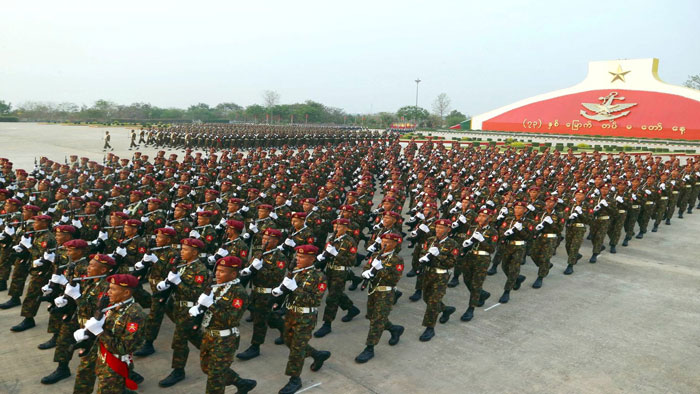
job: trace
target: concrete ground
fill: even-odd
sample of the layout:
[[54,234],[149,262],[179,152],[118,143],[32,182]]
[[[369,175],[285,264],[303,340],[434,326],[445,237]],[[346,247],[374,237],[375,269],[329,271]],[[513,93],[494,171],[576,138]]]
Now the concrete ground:
[[[332,356],[320,372],[313,373],[305,366],[302,378],[307,393],[534,393],[700,393],[700,377],[696,367],[700,360],[700,301],[698,297],[700,262],[696,236],[700,230],[700,210],[662,226],[658,233],[648,233],[644,240],[633,240],[629,247],[618,247],[618,254],[603,253],[596,264],[586,263],[591,253],[590,241],[584,242],[583,257],[573,276],[563,276],[565,252],[561,246],[550,274],[539,291],[530,287],[538,272],[530,259],[521,269],[528,279],[505,306],[497,303],[506,279],[500,268],[496,276],[487,277],[484,288],[493,295],[468,324],[458,320],[467,305],[468,293],[464,285],[448,290],[445,302],[459,310],[447,324],[436,326],[436,337],[426,344],[418,341],[425,304],[408,302],[416,278],[402,278],[399,288],[405,293],[392,312],[391,321],[407,328],[397,347],[387,346],[388,332],[375,349],[376,358],[361,366],[352,359],[363,350],[369,323],[360,315],[350,323],[334,322],[332,333],[324,338],[310,340],[314,348],[331,350]],[[38,381],[55,368],[52,350],[40,351],[35,346],[49,338],[46,332],[47,314],[42,306],[36,328],[17,334],[8,329],[20,321],[19,308],[0,311],[0,365],[0,393],[35,393],[46,389],[56,393],[72,393],[73,377],[48,387]],[[0,155],[11,158],[19,167],[32,168],[34,154],[57,159],[73,153],[101,160],[101,129],[83,127],[0,124]],[[245,362],[234,361],[233,368],[243,376],[259,381],[255,393],[276,393],[288,380],[283,374],[288,353],[286,347],[274,345],[275,333],[270,333],[259,358]],[[173,324],[166,319],[155,345],[157,353],[145,359],[135,359],[136,370],[147,378],[138,391],[146,393],[166,392],[156,384],[169,373]],[[173,393],[203,392],[206,380],[199,368],[198,351],[192,347],[187,368],[187,379],[166,391]],[[126,130],[111,129],[116,153],[128,156]],[[242,323],[241,351],[248,347],[252,330],[251,323]],[[347,293],[365,313],[367,296],[359,291]],[[410,257],[406,251],[401,254],[409,265]],[[71,361],[73,375],[79,361]],[[3,291],[0,302],[7,298]]]

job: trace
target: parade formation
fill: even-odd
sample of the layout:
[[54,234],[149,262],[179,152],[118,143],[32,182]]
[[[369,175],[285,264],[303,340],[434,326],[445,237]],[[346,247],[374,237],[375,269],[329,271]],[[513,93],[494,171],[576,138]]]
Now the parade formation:
[[[313,338],[333,336],[333,324],[356,322],[363,316],[368,320],[366,343],[359,345],[355,363],[364,364],[373,358],[385,331],[389,346],[398,346],[405,328],[390,321],[403,302],[424,302],[423,333],[416,340],[427,342],[437,335],[452,335],[447,328],[438,330],[459,310],[461,323],[472,321],[490,296],[483,283],[501,267],[507,278],[497,302],[507,304],[524,284],[539,290],[550,275],[570,275],[597,267],[577,265],[581,260],[605,265],[606,253],[617,253],[647,239],[648,232],[673,231],[672,221],[686,218],[697,207],[700,190],[700,159],[626,154],[581,153],[428,141],[399,141],[398,134],[343,127],[206,124],[188,124],[132,130],[130,150],[145,145],[162,149],[152,158],[135,151],[130,159],[111,154],[110,133],[104,136],[105,157],[101,163],[76,156],[57,161],[42,156],[30,172],[14,168],[10,159],[0,157],[0,291],[7,291],[0,308],[19,310],[15,334],[35,327],[38,313],[49,313],[48,340],[39,349],[52,349],[56,370],[36,379],[48,385],[70,377],[69,360],[80,357],[74,384],[74,393],[121,393],[136,390],[143,379],[159,379],[159,387],[171,387],[186,378],[185,368],[192,346],[198,350],[207,393],[223,393],[228,385],[243,394],[256,389],[255,371],[245,371],[245,361],[265,356],[267,332],[290,350],[284,374],[290,378],[280,394],[300,391],[305,363],[313,373],[333,360],[332,349],[316,349]],[[138,374],[139,362],[156,352],[154,344],[166,315],[173,323],[171,370],[158,377]],[[530,259],[538,268],[536,278],[526,279],[519,268]],[[446,305],[443,299],[448,290],[464,294],[461,305]],[[566,257],[565,271],[552,271],[551,258],[558,253]],[[400,280],[415,282],[414,292],[404,298],[397,286]],[[364,306],[352,301],[347,291],[368,292]],[[584,256],[579,252],[586,238],[593,244],[592,256]],[[250,343],[241,344],[241,330],[249,333]],[[410,263],[398,254],[402,249],[410,251]]]

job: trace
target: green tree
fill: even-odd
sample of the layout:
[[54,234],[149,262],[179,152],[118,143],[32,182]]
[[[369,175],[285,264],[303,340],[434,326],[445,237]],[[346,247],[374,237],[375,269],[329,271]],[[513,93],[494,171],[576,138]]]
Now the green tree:
[[399,109],[396,114],[399,119],[403,118],[404,121],[415,121],[419,124],[427,120],[430,114],[426,109],[420,107],[412,106],[406,106]]
[[257,104],[249,105],[245,110],[245,114],[246,120],[251,121],[256,121],[261,122],[265,120],[266,109],[262,106]]
[[3,100],[0,100],[0,114],[9,114],[12,108],[12,107],[11,103],[7,103]]
[[452,110],[447,116],[445,119],[446,125],[449,127],[457,124],[467,119],[467,116],[456,110]]

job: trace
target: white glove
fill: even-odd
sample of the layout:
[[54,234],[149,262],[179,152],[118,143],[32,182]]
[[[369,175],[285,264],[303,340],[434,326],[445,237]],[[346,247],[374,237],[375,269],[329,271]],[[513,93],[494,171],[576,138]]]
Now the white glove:
[[143,260],[135,263],[134,268],[137,270],[141,270],[145,268],[145,265],[143,264]]
[[108,201],[106,202],[105,202],[104,206],[109,207],[111,207],[113,205],[112,201]]
[[608,207],[608,204],[606,200],[604,199],[603,198],[600,202],[601,205],[607,207]]
[[157,290],[159,291],[163,291],[169,288],[170,286],[170,284],[168,282],[164,281],[160,281],[156,286]]
[[292,205],[292,201],[290,200],[286,200],[284,204],[289,207],[290,206]]
[[430,253],[432,255],[437,257],[439,254],[439,249],[437,247],[433,246],[428,249],[428,253]]
[[267,197],[266,193],[262,192],[261,191],[260,196],[261,198],[265,198]]
[[55,274],[52,274],[50,281],[51,283],[55,283],[64,286],[62,285],[66,285],[69,282],[63,274],[59,275]]
[[4,232],[6,234],[10,236],[13,236],[15,233],[15,229],[9,225],[5,227]]
[[278,297],[282,295],[283,293],[283,292],[279,286],[275,288],[273,288],[272,293],[273,296]]
[[675,180],[671,180],[670,182],[674,187],[676,185],[676,181]]
[[467,223],[467,219],[464,215],[460,215],[458,219],[461,223],[465,224]]
[[513,230],[511,229],[509,229],[505,231],[504,234],[505,236],[509,236],[513,234]]
[[418,219],[424,220],[425,218],[424,214],[421,212],[419,212],[415,214],[415,217],[420,218]]
[[263,263],[260,259],[256,258],[251,262],[251,265],[254,269],[259,270],[262,268]]
[[466,248],[472,245],[474,243],[470,240],[472,239],[468,239],[463,242],[462,247]]
[[317,254],[316,260],[320,262],[325,260],[325,257],[323,253],[318,255]]
[[21,199],[24,198],[25,194],[20,192],[19,192],[16,194],[17,198]]
[[21,239],[20,244],[27,248],[27,249],[31,249],[32,245],[32,241],[31,237],[27,237],[23,235]]
[[315,205],[312,209],[312,211],[318,211],[319,208],[316,206]]
[[660,189],[663,190],[667,189],[666,188],[665,184],[663,183],[660,184]]
[[205,209],[201,206],[199,206],[196,210],[196,212],[203,212],[204,210]]
[[62,295],[54,299],[54,304],[59,308],[65,307],[68,303],[67,299]]
[[459,223],[460,222],[456,221],[452,223],[451,226],[452,229],[456,229],[459,225]]
[[295,280],[296,279],[285,277],[282,283],[288,290],[293,291],[297,289],[298,286]]
[[214,299],[213,292],[211,292],[210,295],[202,294],[201,293],[199,297],[197,303],[208,308],[209,307],[214,303]]
[[108,238],[108,233],[106,232],[100,231],[98,235],[98,238],[104,240],[102,241],[106,241]]
[[286,245],[290,247],[295,247],[296,245],[295,241],[290,238],[287,238],[284,243]]
[[624,199],[620,196],[617,196],[616,199],[617,202],[620,203],[624,203]]
[[195,305],[191,307],[188,312],[190,316],[195,317],[199,315],[200,313],[199,306],[197,305]]
[[23,249],[22,248],[20,245],[15,245],[14,247],[13,245],[13,250],[17,253],[21,253]]
[[46,210],[50,213],[54,213],[56,210],[56,208],[54,207],[50,207]]
[[248,233],[244,233],[242,236],[242,238],[246,240],[250,238],[250,234]]
[[367,250],[369,252],[373,253],[377,251],[375,244],[374,243],[368,247]]
[[41,258],[39,258],[32,261],[32,267],[37,268],[43,266],[43,262]]
[[472,239],[473,238],[480,242],[483,242],[485,239],[481,233],[477,231],[478,232],[474,232],[474,234],[472,235]]
[[553,221],[551,217],[550,216],[546,216],[543,220],[544,222],[549,224],[553,224]]
[[98,320],[94,317],[90,318],[85,324],[85,329],[91,332],[96,336],[102,333],[103,331],[103,327],[105,320],[106,316],[103,316],[102,319]]
[[201,238],[201,234],[196,230],[195,231],[194,229],[190,231],[189,236],[197,239]]
[[576,219],[578,216],[578,214],[576,213],[572,213],[569,217],[570,220]]
[[631,197],[633,201],[636,201],[637,199],[637,195],[635,194],[631,194]]
[[274,212],[272,212],[268,215],[275,220],[276,220],[280,217]]
[[527,207],[528,210],[531,211],[535,211],[535,207],[531,204],[528,204]]
[[574,210],[575,212],[579,214],[583,214],[583,211],[581,207],[580,206],[576,206]]
[[430,230],[428,226],[424,224],[421,224],[419,227],[419,229],[423,232],[428,233]]
[[73,336],[77,343],[85,340],[89,338],[89,336],[85,333],[86,331],[86,329],[82,328],[77,330],[76,330],[73,335]]
[[646,195],[651,195],[652,193],[650,190],[646,189],[644,191]]
[[67,216],[63,215],[62,217],[61,215],[60,222],[61,222],[65,223],[69,221],[71,219]]
[[81,297],[80,287],[80,283],[76,283],[73,287],[70,283],[66,285],[65,289],[64,294],[76,300]]
[[141,220],[141,222],[145,223],[149,222],[150,219],[148,219],[150,218],[146,216],[142,216],[140,220]]
[[249,226],[249,230],[253,232],[254,233],[258,233],[259,229],[258,228],[254,223],[251,223]]
[[247,212],[249,211],[249,207],[248,206],[244,206],[240,208],[242,210],[240,211]]
[[514,226],[514,228],[518,230],[519,231],[521,231],[523,227],[521,222],[516,222]]
[[536,230],[540,231],[543,230],[544,226],[542,224],[538,224],[536,227]]
[[127,253],[127,249],[121,246],[116,248],[115,253],[121,256],[122,257],[126,257]]
[[419,260],[419,262],[424,263],[428,263],[429,261],[428,255],[426,255],[422,257]]
[[181,278],[179,273],[168,272],[167,280],[171,283],[175,285],[179,285],[181,282]]
[[508,212],[508,208],[504,206],[504,208],[503,206],[499,212],[499,214],[504,215],[506,215]]
[[380,270],[383,268],[382,261],[378,259],[374,259],[371,265],[376,270]]
[[361,275],[364,279],[369,279],[374,276],[371,271],[372,270],[366,270],[362,272]]
[[338,255],[338,251],[337,250],[333,245],[329,244],[328,244],[325,249],[327,252],[334,256],[336,256]]
[[148,253],[144,255],[143,260],[144,261],[154,263],[156,263],[158,260],[157,256],[152,253]]
[[81,221],[76,219],[73,219],[71,222],[72,225],[78,229],[81,229],[83,226]]
[[246,267],[240,271],[241,276],[248,276],[252,274],[252,272],[250,268],[248,267]]
[[42,294],[45,296],[46,296],[52,293],[53,291],[50,286],[50,283],[47,283],[47,284],[41,287]]

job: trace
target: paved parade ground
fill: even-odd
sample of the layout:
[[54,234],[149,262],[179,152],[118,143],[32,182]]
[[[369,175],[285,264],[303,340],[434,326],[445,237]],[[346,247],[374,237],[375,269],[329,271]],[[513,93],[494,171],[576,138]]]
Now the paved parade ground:
[[[468,292],[463,283],[447,292],[444,303],[458,307],[449,323],[436,326],[436,337],[428,343],[418,342],[425,303],[408,301],[416,279],[403,277],[398,286],[404,294],[390,315],[391,322],[407,327],[397,346],[387,346],[388,332],[375,349],[376,357],[364,365],[356,364],[354,358],[362,351],[369,326],[363,317],[367,296],[360,291],[347,292],[363,313],[348,324],[337,319],[329,336],[309,342],[315,347],[333,352],[321,371],[315,373],[308,371],[309,359],[302,375],[305,392],[312,393],[642,393],[700,393],[700,296],[700,253],[698,249],[700,210],[682,219],[672,218],[672,226],[661,225],[659,233],[647,233],[643,240],[632,239],[629,247],[618,247],[618,254],[601,253],[596,264],[588,264],[592,244],[586,240],[580,252],[584,255],[571,276],[564,276],[565,249],[560,245],[551,272],[540,290],[531,287],[538,271],[530,259],[521,269],[527,279],[520,290],[512,292],[508,305],[497,304],[505,279],[503,272],[487,277],[484,288],[493,294],[484,307],[476,309],[474,320],[465,324],[458,319],[468,304]],[[54,370],[53,350],[39,351],[36,346],[50,337],[46,332],[48,316],[43,305],[37,318],[37,327],[18,334],[8,329],[21,321],[18,308],[0,311],[0,393],[72,393],[73,377],[45,387],[38,380]],[[34,157],[44,156],[57,161],[74,154],[102,162],[102,138],[105,128],[13,123],[0,123],[0,156],[9,158],[17,168],[32,169]],[[203,393],[206,379],[199,367],[198,351],[192,347],[186,370],[188,379],[166,390],[156,384],[170,372],[172,324],[166,317],[155,345],[157,352],[146,359],[135,358],[135,369],[145,377],[139,393]],[[277,332],[270,330],[258,358],[245,362],[235,361],[233,367],[241,376],[259,381],[254,393],[276,393],[288,380],[284,373],[288,349],[273,343]],[[128,129],[110,127],[115,155],[130,158]],[[240,352],[249,346],[253,323],[242,322]],[[74,376],[78,365],[77,355],[69,365]],[[158,149],[142,148],[138,150],[152,156]],[[406,262],[410,261],[410,249],[401,251]],[[1,292],[0,302],[7,300],[6,292]],[[235,393],[235,387],[229,385],[228,392]]]

